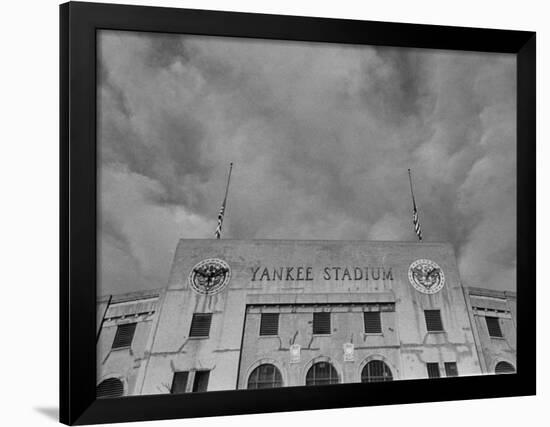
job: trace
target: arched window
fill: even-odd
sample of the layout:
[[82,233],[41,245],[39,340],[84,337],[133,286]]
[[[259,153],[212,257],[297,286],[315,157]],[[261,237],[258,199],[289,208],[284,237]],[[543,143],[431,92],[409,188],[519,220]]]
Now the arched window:
[[276,388],[282,386],[282,376],[277,367],[271,364],[262,364],[255,368],[250,375],[248,379],[248,389],[255,389]]
[[122,397],[124,388],[123,383],[119,379],[115,378],[108,378],[100,383],[96,388],[96,396],[99,398],[105,398]]
[[335,384],[339,382],[338,374],[334,367],[328,362],[319,362],[312,365],[308,371],[306,377],[306,385],[309,386],[316,385],[320,385]]
[[515,373],[516,371],[514,367],[514,366],[507,362],[502,361],[502,362],[497,363],[496,367],[495,368],[495,374],[506,374]]
[[390,368],[383,361],[377,360],[372,360],[365,365],[362,371],[361,376],[361,382],[377,382],[392,381],[393,377]]

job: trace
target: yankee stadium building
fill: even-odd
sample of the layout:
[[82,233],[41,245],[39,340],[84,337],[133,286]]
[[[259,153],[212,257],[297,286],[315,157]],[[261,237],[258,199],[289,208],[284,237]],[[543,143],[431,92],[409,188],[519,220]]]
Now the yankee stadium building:
[[450,244],[431,243],[348,241],[240,240],[181,239],[177,247],[166,289],[103,297],[98,300],[97,395],[103,397],[379,381],[515,372],[516,363],[516,299],[514,293],[462,286],[454,252]]

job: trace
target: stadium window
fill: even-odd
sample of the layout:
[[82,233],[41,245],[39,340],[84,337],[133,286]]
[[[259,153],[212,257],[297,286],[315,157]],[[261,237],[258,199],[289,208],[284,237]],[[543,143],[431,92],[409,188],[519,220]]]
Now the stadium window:
[[338,374],[336,370],[331,363],[327,362],[319,362],[312,365],[308,371],[306,377],[306,385],[309,386],[322,385],[335,384],[339,382]]
[[458,371],[456,362],[445,362],[444,364],[446,376],[449,377],[457,377],[458,375]]
[[499,318],[497,317],[486,316],[485,318],[489,334],[490,337],[501,338],[503,337],[502,331],[500,327]]
[[199,371],[195,371],[195,375],[194,378],[192,391],[195,392],[206,392],[208,387],[209,375],[210,371],[206,370],[197,370]]
[[178,372],[174,372],[174,374],[171,389],[171,394],[176,394],[185,393],[187,385],[189,373],[188,371],[182,371]]
[[271,364],[262,364],[255,368],[250,375],[248,379],[247,389],[254,389],[277,388],[282,386],[282,377],[280,372],[277,367]]
[[438,363],[428,363],[426,364],[427,368],[428,376],[430,378],[440,378],[440,374],[439,365]]
[[390,369],[387,364],[382,361],[378,360],[372,360],[366,364],[362,371],[361,376],[361,382],[379,382],[392,381],[393,377]]

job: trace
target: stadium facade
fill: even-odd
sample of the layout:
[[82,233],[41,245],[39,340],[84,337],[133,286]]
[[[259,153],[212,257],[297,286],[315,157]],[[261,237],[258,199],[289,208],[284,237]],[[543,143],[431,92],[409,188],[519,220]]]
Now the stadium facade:
[[161,290],[103,297],[98,300],[97,392],[99,397],[191,392],[429,378],[514,372],[516,364],[516,293],[462,286],[453,249],[450,244],[397,242],[263,240],[205,240],[181,239],[177,247],[167,287]]

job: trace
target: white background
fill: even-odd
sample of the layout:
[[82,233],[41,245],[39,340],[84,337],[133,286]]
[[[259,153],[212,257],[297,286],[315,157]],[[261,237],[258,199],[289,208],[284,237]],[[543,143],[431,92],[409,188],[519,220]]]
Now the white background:
[[[2,54],[1,59],[1,176],[0,243],[1,252],[2,317],[0,395],[0,423],[7,426],[52,424],[57,422],[58,392],[58,62],[58,2],[50,0],[3,1],[1,35]],[[543,243],[550,241],[549,199],[545,186],[550,184],[548,135],[549,43],[550,36],[549,13],[543,1],[465,0],[458,1],[390,0],[373,2],[345,0],[326,2],[299,0],[166,1],[131,1],[135,4],[154,5],[280,14],[528,30],[537,31],[538,78],[537,87],[538,240]],[[538,274],[538,397],[532,397],[301,412],[145,423],[144,426],[172,426],[184,422],[190,426],[221,426],[228,427],[300,425],[384,425],[461,426],[465,425],[517,426],[523,423],[541,425],[548,416],[549,392],[547,363],[550,350],[548,335],[548,309],[544,304],[550,297],[544,274]],[[538,243],[537,258],[540,273],[546,269],[548,250]]]

